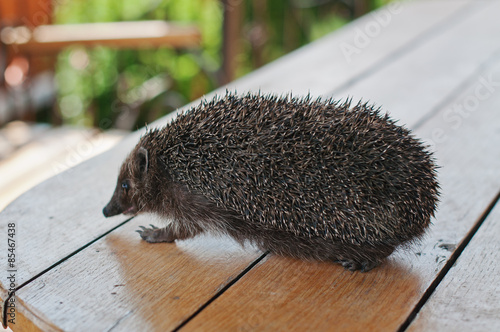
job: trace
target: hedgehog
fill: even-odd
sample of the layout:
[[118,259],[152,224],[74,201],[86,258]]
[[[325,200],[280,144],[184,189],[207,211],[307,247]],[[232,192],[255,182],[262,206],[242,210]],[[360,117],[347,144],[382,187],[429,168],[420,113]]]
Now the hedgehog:
[[151,243],[188,239],[204,232],[215,232],[227,234],[243,245],[249,241],[265,252],[307,260],[336,262],[349,270],[366,272],[377,266],[398,247],[412,244],[420,239],[430,224],[438,203],[439,187],[434,159],[428,148],[409,131],[374,106],[367,103],[318,98],[285,96],[258,93],[242,95],[226,91],[226,95],[207,100],[178,115],[174,120],[162,128],[147,130],[121,167],[113,196],[103,210],[104,217],[120,214],[152,213],[169,222],[163,227],[140,227],[139,233],[142,239]]

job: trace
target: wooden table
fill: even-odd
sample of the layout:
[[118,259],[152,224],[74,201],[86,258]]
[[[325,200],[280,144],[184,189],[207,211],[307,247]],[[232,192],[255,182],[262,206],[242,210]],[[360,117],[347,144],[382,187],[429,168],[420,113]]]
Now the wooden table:
[[[421,243],[408,250],[396,251],[382,266],[367,273],[349,272],[335,264],[307,262],[267,255],[251,247],[242,248],[226,237],[203,236],[173,244],[147,244],[133,230],[150,222],[148,215],[131,218],[119,216],[106,220],[100,212],[114,189],[118,167],[143,131],[132,134],[113,149],[45,182],[26,193],[0,214],[0,260],[5,268],[1,278],[1,299],[8,302],[9,275],[15,276],[15,324],[9,324],[14,331],[112,331],[231,331],[268,330],[322,331],[326,330],[441,331],[500,331],[500,208],[498,204],[500,179],[500,1],[443,1],[409,1],[363,17],[342,29],[267,66],[230,85],[230,89],[325,96],[361,98],[377,103],[410,128],[436,151],[442,194],[440,206],[432,227]],[[15,272],[7,272],[7,247],[9,223],[15,231]],[[153,125],[161,125],[173,118],[169,115]]]

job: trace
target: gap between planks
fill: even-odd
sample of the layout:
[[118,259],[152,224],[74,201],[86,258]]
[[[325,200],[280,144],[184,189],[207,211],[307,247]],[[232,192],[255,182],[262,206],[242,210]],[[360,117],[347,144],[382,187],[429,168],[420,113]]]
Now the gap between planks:
[[458,259],[479,229],[496,205],[500,197],[500,190],[495,197],[490,203],[486,209],[468,233],[454,251],[438,274],[422,296],[420,300],[404,322],[397,331],[400,332],[406,331],[417,315],[430,298],[436,289],[442,281]]
[[438,112],[449,104],[458,97],[465,91],[474,83],[476,82],[478,77],[479,77],[492,65],[499,59],[497,59],[500,55],[500,47],[490,55],[490,57],[483,62],[479,64],[475,70],[454,89],[434,107],[428,112],[421,117],[411,128],[416,129],[423,125],[438,113]]
[[462,19],[473,14],[474,11],[478,11],[484,8],[475,5],[473,1],[469,3],[442,21],[428,28],[400,47],[368,68],[347,81],[343,84],[328,93],[328,95],[335,95],[340,93],[367,77],[374,75],[378,71],[391,64],[396,59],[400,58],[405,54],[434,38],[446,31],[452,26],[460,23]]
[[226,285],[218,292],[191,315],[180,324],[172,331],[177,332],[182,328],[193,319],[201,312],[224,293],[237,282],[246,274],[262,261],[265,257],[269,255],[269,251],[265,251],[261,256],[256,259],[251,263],[230,282]]
[[34,280],[61,264],[70,258],[82,251],[110,233],[129,222],[134,217],[131,217],[105,232],[83,246],[74,251],[70,254],[65,257],[47,268],[31,278],[27,280],[20,285],[17,286],[14,291],[9,293],[5,300],[3,304],[3,326],[7,326],[7,311],[8,307],[7,305],[9,301],[15,293]]

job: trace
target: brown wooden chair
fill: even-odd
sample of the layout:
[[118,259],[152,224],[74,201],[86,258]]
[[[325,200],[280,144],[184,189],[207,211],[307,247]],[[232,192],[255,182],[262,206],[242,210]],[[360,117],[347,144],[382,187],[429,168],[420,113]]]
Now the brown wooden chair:
[[[87,47],[100,46],[131,49],[165,47],[184,48],[198,47],[200,43],[200,33],[198,28],[192,25],[177,24],[161,21],[116,22],[106,23],[94,23],[63,25],[52,25],[52,13],[53,9],[51,0],[0,0],[0,124],[14,118],[33,119],[34,114],[33,110],[37,108],[39,101],[35,98],[41,94],[28,93],[33,87],[33,78],[47,71],[52,71],[57,53],[66,47],[73,45],[82,45]],[[53,89],[53,84],[47,84],[46,79],[42,84],[42,94],[44,100],[51,95],[51,91],[43,91]],[[25,112],[26,108],[32,112]],[[6,101],[6,98],[15,99]]]

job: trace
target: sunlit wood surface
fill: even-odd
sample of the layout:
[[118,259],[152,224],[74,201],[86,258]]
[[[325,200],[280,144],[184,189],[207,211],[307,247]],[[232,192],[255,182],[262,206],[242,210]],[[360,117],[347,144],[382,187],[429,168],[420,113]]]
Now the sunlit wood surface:
[[45,124],[39,124],[35,125],[19,121],[13,121],[0,130],[0,143],[2,154],[0,154],[0,205],[0,211],[20,195],[39,183],[84,161],[107,150],[118,143],[128,132],[116,130],[104,132],[94,129],[88,129],[65,126],[55,128]]
[[[0,215],[0,243],[7,243],[8,223],[16,223],[17,245],[16,304],[18,324],[10,326],[13,330],[122,331],[291,331],[415,331],[500,330],[500,303],[498,270],[499,209],[496,205],[500,189],[500,34],[500,1],[423,1],[406,2],[363,17],[342,29],[283,58],[229,85],[231,89],[319,96],[370,100],[407,125],[435,151],[442,190],[440,206],[432,227],[421,243],[391,255],[383,265],[367,273],[348,272],[336,264],[305,262],[265,254],[250,246],[242,248],[228,238],[206,235],[173,244],[146,244],[134,231],[138,226],[157,222],[146,215],[130,219],[122,216],[105,219],[100,212],[113,191],[119,165],[141,135],[142,130],[132,134],[116,147],[35,187],[7,207]],[[2,276],[0,297],[7,300],[8,280]],[[372,31],[363,44],[355,42],[362,31]],[[8,250],[0,250],[0,261],[6,262]],[[161,125],[171,120],[173,114],[151,125]],[[344,52],[350,45],[358,50],[350,55]]]

